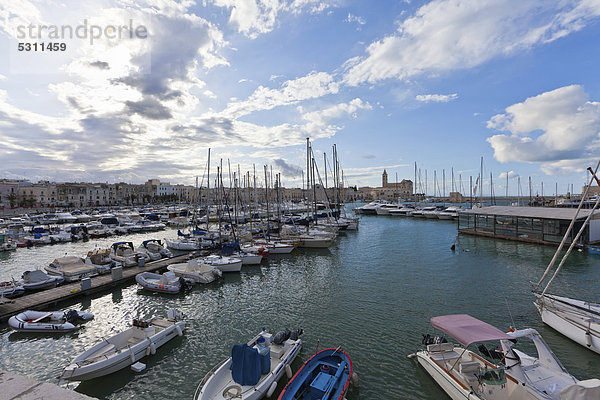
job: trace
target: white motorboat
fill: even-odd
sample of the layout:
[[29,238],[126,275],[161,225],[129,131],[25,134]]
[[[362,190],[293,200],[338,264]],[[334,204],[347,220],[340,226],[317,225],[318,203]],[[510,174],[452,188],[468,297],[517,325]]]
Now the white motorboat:
[[212,282],[222,276],[222,271],[214,266],[200,262],[200,259],[192,259],[185,263],[170,264],[167,269],[176,275],[187,279],[191,279],[198,283],[206,284]]
[[76,323],[88,321],[94,318],[94,314],[73,310],[49,312],[28,310],[11,317],[8,322],[9,326],[14,330],[24,332],[58,333],[72,331],[77,329]]
[[440,211],[437,216],[441,220],[445,220],[458,219],[458,214],[461,210],[461,206],[449,206],[444,210]]
[[254,241],[255,245],[262,246],[266,248],[269,252],[269,254],[289,254],[297,247],[293,244],[281,242],[271,241]]
[[135,278],[136,282],[142,287],[147,290],[163,293],[174,294],[181,292],[181,290],[195,283],[194,281],[186,281],[185,278],[177,276],[172,272],[171,271],[160,274],[149,272],[138,273]]
[[211,255],[199,259],[200,262],[208,264],[213,266],[217,268],[223,272],[240,272],[242,267],[242,260],[238,258],[223,256],[215,255]]
[[266,259],[270,253],[269,248],[268,250],[265,246],[257,245],[253,245],[250,243],[245,244],[240,246],[240,250],[244,252],[254,254],[261,255],[263,259]]
[[[437,336],[432,339],[428,335],[424,336],[423,343],[427,347],[408,357],[416,357],[419,363],[445,391],[453,399],[517,400],[524,399],[583,399],[600,398],[600,380],[596,379],[581,382],[567,372],[536,330],[529,328],[506,333],[488,324],[466,314],[431,317],[432,326],[455,340],[460,344],[446,343],[444,338]],[[537,354],[531,356],[516,348],[518,343],[532,341]],[[499,340],[500,346],[491,349],[482,344],[478,348],[480,355],[467,348],[472,344]]]
[[145,254],[141,252],[136,251],[134,247],[132,242],[116,242],[111,246],[110,257],[115,261],[120,263],[124,267],[140,266],[145,264],[146,258]]
[[144,253],[149,260],[153,261],[158,260],[162,258],[168,258],[172,257],[172,252],[163,246],[162,242],[157,239],[150,239],[143,241],[140,247],[140,251]]
[[199,239],[194,237],[182,237],[175,240],[165,239],[165,243],[169,249],[184,251],[195,251],[201,249],[201,244]]
[[84,259],[76,256],[65,256],[54,260],[50,265],[45,267],[46,272],[51,275],[63,277],[66,282],[71,282],[79,280],[86,277],[91,277],[98,274],[96,266],[86,263]]
[[390,215],[391,210],[395,210],[399,209],[399,208],[398,204],[388,203],[384,204],[380,204],[375,210],[377,215]]
[[368,215],[376,215],[377,213],[377,207],[382,204],[381,203],[380,201],[376,201],[354,208],[354,212],[356,213]]
[[64,223],[73,223],[77,222],[78,218],[72,215],[71,213],[67,212],[56,213],[57,223],[61,224]]
[[4,233],[0,233],[0,252],[7,251],[16,250],[17,248],[17,243],[13,240],[11,238],[8,234]]
[[87,253],[87,255],[85,259],[85,263],[94,266],[99,274],[105,274],[110,272],[112,267],[121,266],[121,263],[113,260],[110,256],[110,249],[97,249]]
[[298,337],[302,332],[301,330],[297,332],[283,331],[274,336],[264,330],[246,344],[234,345],[230,357],[207,374],[199,385],[194,396],[194,400],[232,399],[251,400],[257,400],[265,396],[270,397],[277,387],[277,383],[285,372],[290,379],[292,375],[290,365],[302,348],[302,341]]
[[21,296],[25,294],[25,289],[14,281],[6,281],[4,282],[0,282],[0,298],[8,298],[10,299]]
[[437,206],[432,209],[426,209],[424,208],[422,213],[425,218],[432,219],[439,219],[439,214],[447,207],[443,206]]
[[64,282],[64,278],[61,276],[51,276],[47,274],[40,270],[35,270],[31,271],[25,271],[22,275],[22,281],[18,283],[27,291],[35,291],[55,287]]
[[159,347],[177,336],[182,336],[185,328],[185,323],[182,319],[183,315],[176,310],[170,308],[167,318],[155,317],[147,321],[134,319],[132,327],[107,339],[93,346],[75,358],[64,370],[61,376],[62,379],[81,381],[100,377],[120,370],[136,362],[145,356],[154,355]]
[[243,265],[260,265],[263,259],[263,256],[259,254],[256,254],[243,251],[232,252],[231,257],[232,257],[241,259]]

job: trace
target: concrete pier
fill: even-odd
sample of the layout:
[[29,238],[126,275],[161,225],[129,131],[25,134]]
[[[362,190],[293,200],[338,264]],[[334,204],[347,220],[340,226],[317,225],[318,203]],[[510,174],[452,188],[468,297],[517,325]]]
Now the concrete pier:
[[41,383],[27,377],[0,370],[0,398],[8,400],[89,400],[94,398],[63,388],[51,383]]

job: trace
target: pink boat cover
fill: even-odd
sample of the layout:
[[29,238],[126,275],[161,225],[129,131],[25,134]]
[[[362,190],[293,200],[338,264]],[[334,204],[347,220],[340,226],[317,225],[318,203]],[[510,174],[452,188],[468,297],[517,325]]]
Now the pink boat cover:
[[451,315],[432,317],[430,321],[432,326],[440,330],[455,339],[461,344],[466,347],[473,343],[495,340],[505,340],[512,339],[512,337],[491,325],[466,314]]

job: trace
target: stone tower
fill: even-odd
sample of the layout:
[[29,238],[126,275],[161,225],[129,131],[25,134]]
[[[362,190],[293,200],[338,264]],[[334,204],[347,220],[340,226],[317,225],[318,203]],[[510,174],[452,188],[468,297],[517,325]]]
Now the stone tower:
[[387,187],[388,185],[388,176],[386,170],[384,169],[382,176],[382,187]]

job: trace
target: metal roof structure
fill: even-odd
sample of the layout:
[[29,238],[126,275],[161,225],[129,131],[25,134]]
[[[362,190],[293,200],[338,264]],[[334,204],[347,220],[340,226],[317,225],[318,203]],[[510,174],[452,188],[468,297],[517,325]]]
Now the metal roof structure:
[[[540,207],[526,207],[504,206],[491,206],[487,207],[464,210],[459,213],[463,214],[484,215],[506,216],[517,217],[533,218],[563,220],[571,220],[578,210],[575,208],[562,208]],[[600,218],[600,210],[580,209],[578,215],[578,219],[585,219],[589,214],[594,213],[593,219]]]

